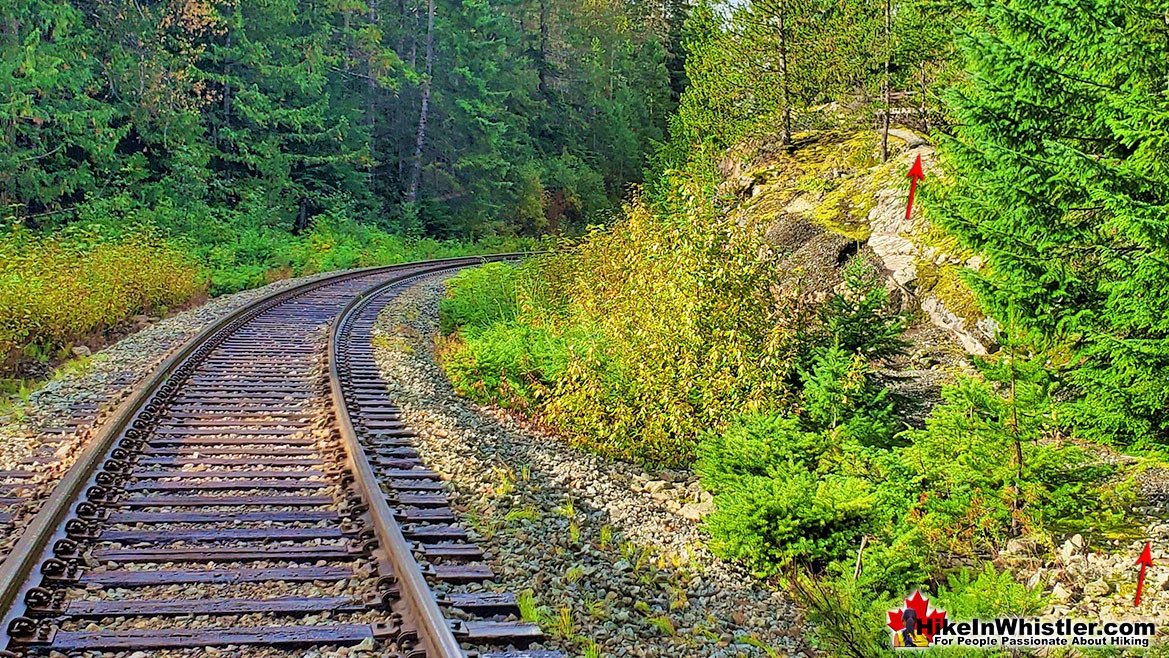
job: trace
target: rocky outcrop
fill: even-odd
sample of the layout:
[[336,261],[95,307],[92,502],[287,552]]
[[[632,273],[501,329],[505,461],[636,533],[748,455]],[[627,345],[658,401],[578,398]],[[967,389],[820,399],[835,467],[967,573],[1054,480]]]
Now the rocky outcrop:
[[890,131],[895,155],[882,164],[876,156],[876,133],[802,135],[791,154],[768,143],[751,144],[730,155],[721,167],[725,182],[722,189],[741,198],[738,221],[762,223],[768,240],[785,254],[781,266],[806,273],[805,279],[829,289],[841,283],[841,266],[854,255],[863,255],[882,267],[902,306],[945,333],[965,352],[981,356],[995,349],[996,324],[984,314],[962,277],[963,270],[981,268],[981,258],[962,251],[954,241],[932,227],[921,207],[915,207],[913,217],[906,219],[908,181],[905,173],[920,154],[926,173],[925,186],[942,175],[935,164],[934,149],[920,136],[905,129]]

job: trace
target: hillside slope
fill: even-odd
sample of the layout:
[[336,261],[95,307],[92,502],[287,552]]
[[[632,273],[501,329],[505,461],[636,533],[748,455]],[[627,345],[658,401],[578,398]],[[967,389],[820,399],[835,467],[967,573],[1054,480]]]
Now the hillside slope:
[[891,133],[892,154],[888,162],[880,163],[878,134],[872,130],[853,133],[808,133],[796,136],[794,149],[790,153],[781,147],[777,137],[744,143],[722,158],[719,167],[724,179],[720,192],[737,198],[732,214],[744,222],[767,225],[767,241],[785,251],[784,265],[807,272],[804,279],[825,293],[842,283],[842,268],[853,254],[861,255],[881,267],[900,307],[916,316],[909,335],[918,352],[946,362],[963,353],[982,355],[994,350],[995,323],[982,312],[972,292],[960,278],[962,268],[979,269],[982,260],[960,249],[955,241],[931,225],[919,201],[911,220],[904,217],[908,183],[906,173],[918,154],[922,156],[927,176],[923,186],[940,183],[933,147],[907,129]]

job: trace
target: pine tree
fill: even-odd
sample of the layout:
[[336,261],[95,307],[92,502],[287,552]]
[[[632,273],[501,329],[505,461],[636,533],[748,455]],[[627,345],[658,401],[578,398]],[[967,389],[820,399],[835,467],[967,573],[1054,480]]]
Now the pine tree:
[[1052,3],[1038,0],[1017,0],[1010,3],[976,3],[977,27],[966,32],[960,40],[971,82],[955,95],[954,110],[960,130],[947,149],[947,162],[957,175],[942,208],[943,223],[986,257],[988,268],[972,280],[989,309],[999,317],[1016,317],[1024,330],[1069,345],[1074,355],[1070,378],[1081,393],[1069,416],[1083,434],[1110,441],[1169,440],[1169,235],[1162,228],[1169,224],[1169,171],[1165,168],[1167,104],[1162,91],[1169,69],[1164,8],[1155,2],[1132,3],[1109,0]]
[[116,146],[127,130],[115,106],[102,100],[97,37],[85,24],[83,15],[67,1],[37,0],[10,4],[0,24],[0,99],[0,202],[4,217],[14,216],[34,225],[54,222],[55,216],[104,188],[110,172],[117,170]]
[[364,179],[358,171],[367,154],[351,149],[354,144],[368,143],[367,139],[349,140],[350,135],[363,129],[360,120],[335,111],[326,92],[330,67],[336,64],[338,54],[331,44],[332,16],[323,8],[300,7],[295,0],[280,0],[268,3],[243,3],[223,8],[226,31],[210,45],[199,65],[207,81],[215,85],[218,103],[204,116],[215,144],[214,169],[219,178],[214,197],[230,203],[237,199],[261,212],[271,209],[290,221],[292,230],[303,230],[329,195],[339,193],[358,194]]

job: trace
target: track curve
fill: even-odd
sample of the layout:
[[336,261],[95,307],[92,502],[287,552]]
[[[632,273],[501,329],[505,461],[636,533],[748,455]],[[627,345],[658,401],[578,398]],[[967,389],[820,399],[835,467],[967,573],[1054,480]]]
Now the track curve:
[[560,654],[520,650],[541,637],[537,627],[515,621],[515,600],[506,594],[447,593],[436,598],[431,585],[485,581],[490,575],[446,506],[439,479],[421,464],[373,366],[368,328],[389,294],[420,277],[485,261],[474,257],[348,272],[271,295],[213,325],[169,359],[107,423],[67,473],[0,568],[0,604],[7,655],[135,651],[137,655],[201,655],[205,647],[226,646],[288,651],[349,646],[407,657],[552,656]]

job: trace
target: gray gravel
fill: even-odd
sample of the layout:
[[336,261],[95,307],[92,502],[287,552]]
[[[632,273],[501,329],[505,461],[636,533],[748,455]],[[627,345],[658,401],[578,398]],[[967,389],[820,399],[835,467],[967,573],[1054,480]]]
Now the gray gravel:
[[501,410],[484,408],[456,396],[433,356],[433,337],[437,324],[437,302],[444,288],[441,279],[429,279],[404,292],[383,311],[373,334],[378,359],[390,387],[390,399],[401,406],[411,427],[419,433],[419,450],[426,463],[448,479],[452,501],[481,545],[489,551],[500,588],[518,592],[531,590],[549,646],[584,656],[703,657],[800,655],[799,625],[793,605],[773,587],[714,557],[704,548],[696,519],[708,511],[709,503],[691,477],[677,472],[652,473],[631,465],[609,462],[585,453]]
[[113,408],[132,391],[136,385],[171,353],[213,322],[265,295],[325,276],[315,275],[280,281],[261,288],[215,298],[193,309],[162,319],[136,315],[139,331],[96,353],[65,364],[60,375],[30,394],[26,402],[7,417],[0,417],[0,469],[10,469],[28,461],[45,439],[45,430],[84,428]]
[[216,298],[195,308],[163,319],[139,316],[134,320],[141,329],[128,337],[90,356],[85,356],[65,364],[56,377],[33,392],[6,417],[0,415],[0,470],[26,470],[36,472],[36,477],[21,494],[26,501],[4,509],[12,514],[13,523],[0,529],[0,555],[4,555],[18,536],[18,530],[28,521],[92,435],[93,429],[134,390],[136,386],[168,356],[210,324],[264,295],[329,275],[321,274],[276,282],[261,288]]

